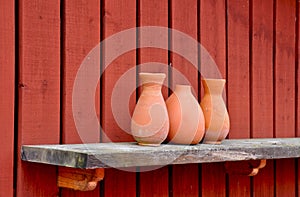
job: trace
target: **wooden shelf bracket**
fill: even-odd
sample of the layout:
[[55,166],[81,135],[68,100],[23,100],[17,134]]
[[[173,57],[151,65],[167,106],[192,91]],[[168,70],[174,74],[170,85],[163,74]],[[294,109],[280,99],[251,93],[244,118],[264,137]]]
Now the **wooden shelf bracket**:
[[71,168],[67,167],[59,167],[58,174],[58,186],[61,187],[66,188],[83,191],[89,191],[93,190],[97,187],[97,183],[102,180],[103,180],[104,176],[104,168],[88,169]]
[[268,161],[264,159],[262,160],[253,160],[241,161],[225,162],[225,167],[226,173],[236,175],[241,175],[254,176],[258,174],[259,170],[265,167],[267,162]]

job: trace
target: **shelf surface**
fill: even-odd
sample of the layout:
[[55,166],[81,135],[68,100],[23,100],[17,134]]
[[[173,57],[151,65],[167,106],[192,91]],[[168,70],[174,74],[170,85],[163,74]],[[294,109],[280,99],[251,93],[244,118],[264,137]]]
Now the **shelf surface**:
[[157,166],[173,164],[202,163],[249,160],[265,159],[300,158],[300,138],[271,138],[269,139],[249,139],[225,140],[219,145],[202,144],[194,145],[183,145],[163,144],[158,147],[141,146],[134,143],[107,143],[85,144],[51,145],[23,145],[21,148],[21,156],[22,160],[32,162],[86,169],[101,168],[106,168],[110,167],[117,168],[135,167],[142,166]]

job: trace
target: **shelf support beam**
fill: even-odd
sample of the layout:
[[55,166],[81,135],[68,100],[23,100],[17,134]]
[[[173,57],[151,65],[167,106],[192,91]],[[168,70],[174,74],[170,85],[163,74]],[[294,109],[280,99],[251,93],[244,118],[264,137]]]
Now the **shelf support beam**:
[[264,160],[253,160],[241,161],[225,162],[225,167],[226,173],[234,175],[240,175],[253,176],[257,175],[260,170],[266,166],[267,160],[263,159]]
[[60,187],[72,189],[82,191],[89,191],[93,190],[97,187],[97,183],[102,180],[103,180],[104,176],[104,168],[88,169],[71,168],[67,167],[59,167],[58,170],[58,187]]

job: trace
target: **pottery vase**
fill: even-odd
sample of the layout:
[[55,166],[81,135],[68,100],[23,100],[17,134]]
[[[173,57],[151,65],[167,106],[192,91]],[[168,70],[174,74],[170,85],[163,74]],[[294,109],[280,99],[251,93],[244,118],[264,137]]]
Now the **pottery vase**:
[[222,79],[203,79],[204,92],[204,96],[200,104],[202,108],[204,114],[205,120],[205,132],[204,143],[211,144],[220,144],[222,140],[226,138],[226,137],[229,132],[230,127],[229,116],[226,107],[225,103],[222,97],[222,94],[226,80]]
[[167,139],[169,142],[179,144],[198,144],[204,136],[205,129],[205,125],[204,116],[201,108],[198,102],[191,92],[191,86],[187,85],[176,85],[175,90],[171,96],[167,99],[166,103],[169,116],[170,124],[170,130]]
[[169,121],[168,114],[165,102],[161,92],[163,82],[166,76],[164,73],[140,73],[139,76],[141,83],[142,87],[142,91],[135,108],[133,114],[131,122],[131,128],[132,134],[135,139],[139,145],[158,146],[165,140],[168,134],[169,128]]

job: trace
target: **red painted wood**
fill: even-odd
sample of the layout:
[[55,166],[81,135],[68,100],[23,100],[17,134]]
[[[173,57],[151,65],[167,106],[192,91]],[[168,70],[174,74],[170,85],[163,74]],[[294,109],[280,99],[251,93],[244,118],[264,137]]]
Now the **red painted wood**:
[[[63,51],[63,92],[62,117],[63,121],[62,126],[63,127],[62,134],[62,142],[68,144],[77,143],[100,142],[100,132],[95,136],[93,135],[92,139],[87,139],[83,142],[81,140],[74,123],[72,108],[72,96],[74,81],[78,70],[83,60],[93,47],[94,48],[100,41],[100,0],[90,0],[88,2],[81,0],[65,0],[63,8]],[[98,186],[95,190],[88,192],[80,192],[68,189],[62,189],[61,196],[65,197],[72,196],[99,196],[100,191]],[[100,98],[100,91],[98,90],[95,94]],[[101,112],[98,104],[97,115]],[[99,64],[99,68],[94,72],[100,72],[100,61]],[[89,131],[88,124],[86,130]]]
[[[179,0],[172,0],[171,3],[171,21],[171,28],[182,32],[192,37],[197,41],[197,2],[198,1],[194,0],[184,4]],[[188,165],[174,165],[172,172],[172,188],[173,196],[197,196],[199,192],[198,169],[198,164],[190,164]],[[170,61],[172,65],[172,67],[176,69],[189,80],[195,92],[194,92],[197,99],[198,87],[198,70],[190,63],[181,56],[175,53],[171,53],[171,57]],[[178,48],[184,45],[186,41],[182,40],[175,42],[172,38],[171,44],[171,48]],[[174,88],[176,84],[186,84],[185,82],[180,80],[174,75],[172,76],[171,87]],[[191,51],[186,51],[187,54],[191,54],[195,59],[194,61],[197,62],[197,54],[192,54],[193,50],[197,51],[197,45],[191,47],[190,45]]]
[[[295,1],[291,0],[285,1],[276,1],[276,25],[275,27],[276,33],[275,70],[275,137],[295,137],[295,108],[290,106],[295,106],[295,33],[295,16],[296,10]],[[295,196],[295,161],[292,159],[288,159],[284,160],[276,160],[276,196]]]
[[[120,128],[113,117],[111,105],[111,97],[114,86],[118,79],[127,71],[131,68],[135,68],[136,62],[136,52],[133,50],[115,59],[105,70],[103,75],[102,94],[102,127],[103,129],[102,142],[119,141],[133,141],[133,137]],[[104,2],[103,9],[104,39],[119,32],[136,26],[136,2],[129,0],[120,1],[116,0],[106,0]],[[136,173],[116,170],[117,169],[108,169],[106,172],[104,182],[104,196],[136,196]],[[135,84],[136,78],[135,74],[131,76],[126,88],[133,91],[128,107],[132,111],[135,104]],[[120,44],[135,43],[135,39],[130,41],[126,40],[120,40]],[[104,46],[104,63],[106,63],[105,57],[110,55],[106,50],[106,46]],[[117,102],[122,103],[123,96],[119,96]],[[130,130],[130,119],[127,125],[127,129]]]
[[[203,0],[200,3],[200,43],[208,52],[215,62],[218,67],[221,74],[223,78],[226,78],[226,21],[225,16],[226,14],[225,9],[226,5],[225,0],[213,0],[209,1]],[[206,68],[205,63],[206,62],[202,62],[201,69],[205,69],[205,73],[211,73],[212,76],[217,76],[212,73],[212,69]]]
[[[297,9],[298,13],[297,14],[297,24],[298,30],[297,28],[296,43],[297,44],[296,47],[297,52],[296,61],[298,70],[297,71],[298,86],[297,103],[297,125],[296,132],[297,137],[300,137],[300,93],[299,89],[300,85],[300,57],[300,44],[299,40],[300,36],[300,10],[299,12],[300,6],[300,1],[298,1],[297,5]],[[300,196],[300,159],[298,159],[298,176],[297,174],[298,179],[297,180],[298,196]]]
[[[225,0],[215,0],[211,1],[200,1],[200,42],[203,47],[207,50],[216,63],[221,74],[223,78],[226,78],[226,31],[225,8]],[[201,188],[202,196],[226,196],[226,179],[224,167],[224,163],[214,163],[212,164],[202,164],[202,175]],[[217,73],[210,72],[210,67],[207,68],[205,62],[201,61],[201,72],[205,69],[204,73],[208,73],[212,76],[216,76]]]
[[168,183],[169,185],[168,178],[168,167],[163,167],[161,168],[156,170],[152,170],[147,172],[141,172],[140,175],[140,180],[139,184],[140,192],[140,196],[144,197],[151,196],[168,196],[168,191],[169,193],[168,187],[169,189]]
[[[227,15],[228,49],[228,105],[231,127],[229,135],[230,138],[250,138],[250,84],[249,61],[249,0],[227,0]],[[227,191],[228,189],[229,196],[250,196],[250,178],[243,176],[229,175],[229,181]]]
[[190,164],[186,165],[173,165],[172,184],[172,193],[174,197],[178,196],[179,197],[183,197],[183,196],[187,197],[192,196],[198,196],[199,191],[199,187],[198,182],[199,184],[198,177],[198,164]]
[[[273,44],[273,8],[273,0],[253,0],[252,3],[252,52],[252,63],[251,67],[252,77],[251,79],[252,83],[252,137],[257,138],[273,137],[273,112],[274,114],[273,105]],[[266,167],[261,170],[257,175],[253,177],[253,196],[274,196],[274,166],[272,160],[268,160]]]
[[0,138],[1,149],[5,152],[0,155],[0,196],[13,196],[13,170],[14,166],[13,162],[14,146],[14,96],[15,86],[14,82],[15,78],[15,20],[14,1],[0,1],[0,64],[0,111],[0,123],[1,127]]
[[58,195],[58,189],[56,183],[56,168],[53,166],[23,162],[20,159],[20,146],[24,144],[55,144],[59,143],[60,117],[60,26],[60,1],[38,1],[25,0],[19,2],[19,47],[19,85],[18,134],[17,191],[17,196],[37,196],[42,197]]
[[211,197],[218,196],[226,196],[226,175],[223,161],[222,163],[218,163],[202,164],[202,175],[201,188],[202,196],[213,196]]
[[[162,168],[152,171],[143,172],[146,168],[140,168],[141,172],[140,174],[139,191],[140,196],[168,196],[168,167],[162,167]],[[139,22],[138,26],[153,26],[168,27],[168,1],[155,0],[151,1],[145,0],[139,0]],[[138,64],[140,65],[149,62],[158,62],[163,64],[166,66],[155,67],[150,65],[146,66],[142,66],[139,70],[141,72],[164,72],[167,76],[165,80],[167,85],[168,79],[168,51],[160,49],[154,48],[140,48],[139,51]],[[163,36],[159,37],[153,37],[152,35],[151,39],[157,41],[166,48],[168,48],[168,40],[163,38]],[[139,38],[140,43],[149,41],[147,35],[143,35],[140,31]],[[168,94],[168,88],[164,86],[162,90],[164,98],[167,98]]]

